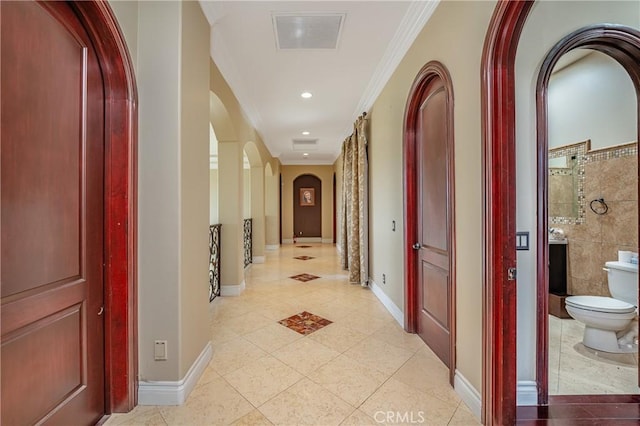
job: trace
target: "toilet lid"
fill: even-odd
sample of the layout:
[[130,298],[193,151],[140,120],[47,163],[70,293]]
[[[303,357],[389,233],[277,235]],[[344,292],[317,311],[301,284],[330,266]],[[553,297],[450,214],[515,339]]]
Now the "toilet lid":
[[607,312],[614,313],[629,313],[634,312],[636,308],[635,306],[623,301],[608,297],[594,296],[572,296],[565,299],[566,305],[593,311],[607,313]]

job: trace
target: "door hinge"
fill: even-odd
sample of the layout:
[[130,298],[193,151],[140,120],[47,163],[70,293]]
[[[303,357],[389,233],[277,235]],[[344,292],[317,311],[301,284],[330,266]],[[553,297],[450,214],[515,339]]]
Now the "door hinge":
[[509,267],[507,273],[507,278],[509,281],[513,281],[516,280],[517,273],[517,269],[514,267]]

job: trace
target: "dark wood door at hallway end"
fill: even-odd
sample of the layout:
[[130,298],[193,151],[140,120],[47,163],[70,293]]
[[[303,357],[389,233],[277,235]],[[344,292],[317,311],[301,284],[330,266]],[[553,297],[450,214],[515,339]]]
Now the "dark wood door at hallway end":
[[[294,180],[294,188],[293,199],[294,207],[294,233],[296,237],[322,237],[322,189],[321,180],[315,176],[311,175],[301,175]],[[301,202],[301,189],[313,188],[313,205],[307,205]]]
[[79,425],[95,424],[105,413],[103,290],[104,168],[104,88],[101,71],[91,41],[71,7],[65,2],[0,2],[1,58],[0,154],[1,158],[1,287],[1,424],[22,425],[37,423]]

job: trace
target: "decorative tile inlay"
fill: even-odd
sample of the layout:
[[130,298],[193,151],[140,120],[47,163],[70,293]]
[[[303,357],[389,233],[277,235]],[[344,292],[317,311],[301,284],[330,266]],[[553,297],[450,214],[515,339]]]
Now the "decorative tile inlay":
[[291,278],[302,282],[307,282],[312,280],[320,278],[320,277],[313,275],[305,273],[301,274],[300,274],[293,276],[289,277]]
[[307,245],[298,245],[300,246],[296,246],[296,248],[310,248],[313,246]]
[[294,257],[294,259],[303,260],[303,261],[306,260],[314,259],[314,257],[308,256],[304,255],[306,256],[298,256]]
[[306,311],[300,313],[279,321],[279,323],[286,327],[303,335],[307,335],[324,327],[332,323],[332,321],[310,313]]

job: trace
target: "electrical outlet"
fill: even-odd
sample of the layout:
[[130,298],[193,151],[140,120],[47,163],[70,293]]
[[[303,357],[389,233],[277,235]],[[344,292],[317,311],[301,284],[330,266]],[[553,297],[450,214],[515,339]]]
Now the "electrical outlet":
[[385,284],[386,284],[386,274],[382,274],[382,283]]
[[167,360],[167,341],[165,340],[156,340],[154,344],[154,360],[158,361],[161,360]]

